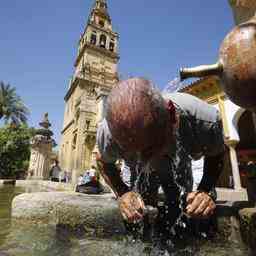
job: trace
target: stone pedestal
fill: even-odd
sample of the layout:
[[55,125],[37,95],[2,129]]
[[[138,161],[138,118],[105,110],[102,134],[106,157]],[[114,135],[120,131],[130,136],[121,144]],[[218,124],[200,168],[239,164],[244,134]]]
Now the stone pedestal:
[[248,199],[247,190],[243,188],[239,189],[240,190],[225,188],[216,188],[217,194],[217,200],[220,201],[236,202],[239,201],[247,201]]
[[239,214],[241,224],[241,228],[240,228],[242,236],[244,241],[251,249],[251,255],[255,255],[256,249],[256,208],[245,208],[241,210],[240,209]]
[[36,135],[32,138],[31,143],[31,152],[29,168],[28,173],[28,179],[45,179],[49,178],[50,166],[51,165],[52,149],[54,145],[54,140],[50,137],[54,134],[48,129],[51,125],[49,122],[48,117],[48,113],[46,113],[42,122],[38,123],[42,128],[37,129],[36,131]]
[[31,143],[32,144],[30,161],[29,170],[29,178],[32,179],[45,179],[49,177],[50,166],[51,162],[52,146],[52,142],[46,139],[44,136],[36,135],[33,139]]
[[246,201],[248,200],[247,191],[241,186],[241,182],[237,158],[236,149],[235,149],[238,142],[237,140],[228,140],[224,143],[229,147],[230,163],[231,161],[232,174],[234,189],[219,189],[218,194],[218,200],[223,201]]

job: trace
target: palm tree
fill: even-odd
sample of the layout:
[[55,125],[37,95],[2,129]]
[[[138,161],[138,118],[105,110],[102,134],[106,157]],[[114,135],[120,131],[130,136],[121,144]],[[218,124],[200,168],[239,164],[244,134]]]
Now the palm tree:
[[4,84],[3,82],[0,82],[0,121],[3,117],[5,121],[7,124],[10,120],[13,124],[17,125],[21,123],[26,123],[29,112],[28,108],[25,106],[22,100],[16,93],[16,88],[12,87],[8,84]]

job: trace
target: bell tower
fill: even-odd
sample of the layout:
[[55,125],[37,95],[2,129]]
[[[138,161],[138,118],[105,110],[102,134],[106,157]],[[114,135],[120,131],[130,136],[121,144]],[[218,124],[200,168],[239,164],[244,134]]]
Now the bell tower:
[[112,21],[108,11],[107,0],[95,0],[91,10],[84,30],[79,39],[77,55],[74,65],[75,68],[74,73],[69,83],[68,90],[65,96],[65,109],[61,143],[59,154],[61,168],[72,173],[72,180],[75,182],[79,174],[91,166],[93,159],[92,154],[95,146],[97,125],[98,121],[102,120],[104,100],[112,88],[118,80],[117,65],[119,60],[118,49],[118,34],[112,29]]
[[[112,22],[109,14],[107,5],[106,0],[96,0],[89,16],[86,28],[81,36],[79,41],[78,52],[77,58],[75,62],[75,74],[84,76],[84,77],[88,78],[88,74],[92,75],[93,82],[98,79],[100,73],[101,82],[109,84],[115,83],[117,80],[117,64],[119,57],[117,52],[118,38],[118,34],[112,30]],[[97,73],[96,77],[94,75]]]

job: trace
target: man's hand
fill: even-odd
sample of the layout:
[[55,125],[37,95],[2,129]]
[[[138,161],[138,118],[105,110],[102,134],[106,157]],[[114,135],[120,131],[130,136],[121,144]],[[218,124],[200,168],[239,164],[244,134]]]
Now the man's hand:
[[119,208],[123,218],[128,222],[130,223],[137,222],[143,219],[143,213],[145,210],[145,205],[142,198],[141,197],[138,193],[132,192],[127,192],[119,198]]
[[186,212],[189,217],[196,218],[208,218],[213,214],[216,207],[216,205],[212,198],[208,195],[208,193],[202,191],[198,191],[196,192],[192,192],[188,194],[187,199],[187,203]]

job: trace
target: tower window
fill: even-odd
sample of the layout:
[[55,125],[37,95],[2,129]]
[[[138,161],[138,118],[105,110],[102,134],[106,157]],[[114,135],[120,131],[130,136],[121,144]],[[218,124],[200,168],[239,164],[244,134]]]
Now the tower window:
[[92,33],[91,36],[90,43],[96,45],[97,37],[98,36],[94,33]]
[[77,134],[75,134],[72,141],[72,149],[75,149],[76,148],[77,140]]
[[114,42],[111,41],[109,45],[109,50],[113,52],[115,47],[115,46]]
[[103,20],[99,20],[99,23],[100,27],[104,27],[105,23]]
[[75,124],[77,125],[79,120],[80,114],[80,110],[78,109],[75,115]]
[[100,37],[100,47],[105,48],[106,48],[106,39],[107,39],[105,35],[103,33]]
[[90,120],[86,120],[86,130],[89,130],[90,126]]

